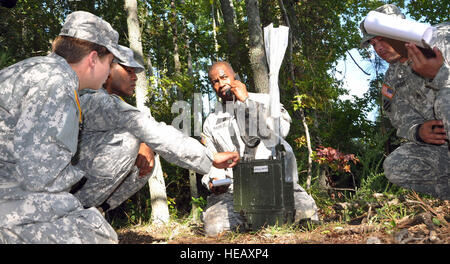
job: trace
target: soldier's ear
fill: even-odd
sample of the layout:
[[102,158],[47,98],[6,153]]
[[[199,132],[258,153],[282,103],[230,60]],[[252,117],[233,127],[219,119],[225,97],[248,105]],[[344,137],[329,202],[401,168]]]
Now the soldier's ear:
[[87,58],[88,66],[93,68],[98,63],[99,57],[97,51],[91,51],[87,56]]

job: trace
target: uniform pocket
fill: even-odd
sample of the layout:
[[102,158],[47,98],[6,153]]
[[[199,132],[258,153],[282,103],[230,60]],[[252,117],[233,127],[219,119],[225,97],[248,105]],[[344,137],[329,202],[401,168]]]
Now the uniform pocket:
[[112,168],[117,161],[117,155],[120,155],[120,150],[123,143],[123,139],[114,139],[110,141],[98,146],[97,151],[93,153],[92,162],[88,169],[88,174],[97,177],[105,178],[109,179],[113,178]]

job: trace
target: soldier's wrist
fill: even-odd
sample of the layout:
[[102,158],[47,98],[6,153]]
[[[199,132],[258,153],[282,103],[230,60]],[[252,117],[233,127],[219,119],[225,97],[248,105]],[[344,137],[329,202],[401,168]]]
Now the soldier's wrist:
[[422,125],[423,124],[419,124],[416,129],[415,135],[415,139],[419,142],[421,143],[425,143],[420,136],[420,135],[419,131]]

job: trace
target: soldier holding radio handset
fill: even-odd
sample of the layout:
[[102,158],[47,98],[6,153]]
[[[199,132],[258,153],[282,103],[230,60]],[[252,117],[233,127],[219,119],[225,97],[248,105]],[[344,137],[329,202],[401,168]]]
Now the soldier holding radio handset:
[[[209,79],[218,97],[218,102],[214,112],[207,117],[203,126],[202,143],[214,153],[224,151],[238,152],[243,160],[248,159],[266,159],[272,155],[272,149],[268,147],[269,141],[274,135],[281,138],[281,142],[287,151],[287,162],[290,173],[295,182],[294,187],[295,206],[297,211],[296,220],[305,219],[318,220],[316,203],[297,183],[298,179],[296,161],[291,147],[283,138],[289,133],[291,119],[287,111],[282,107],[280,127],[280,135],[276,134],[267,122],[266,115],[270,99],[268,94],[249,93],[245,84],[239,80],[229,63],[220,61],[213,64],[209,71]],[[213,193],[208,198],[208,203],[203,215],[206,234],[210,236],[215,236],[225,231],[234,230],[241,230],[246,220],[238,213],[233,210],[233,171],[229,169],[220,169],[212,168],[210,172],[202,177],[202,184]]]

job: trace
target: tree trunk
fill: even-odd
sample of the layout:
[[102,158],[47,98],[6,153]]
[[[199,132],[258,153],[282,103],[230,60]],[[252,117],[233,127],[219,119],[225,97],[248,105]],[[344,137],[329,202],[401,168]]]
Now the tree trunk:
[[249,35],[249,53],[250,63],[253,75],[253,85],[255,92],[260,93],[269,93],[269,79],[268,74],[269,74],[266,55],[264,45],[263,31],[261,27],[259,13],[258,0],[245,0],[248,19]]
[[[186,44],[187,62],[188,75],[192,80],[193,76],[193,71],[192,56],[190,50],[190,46],[189,39],[187,36],[186,30],[187,28],[186,23],[186,19],[183,15],[182,18],[182,26],[183,24],[182,33]],[[190,193],[192,198],[198,198],[198,193],[196,173],[194,170],[189,170]],[[198,204],[194,202],[192,202],[191,213],[193,222],[198,222],[200,219],[198,212],[199,212],[198,208]],[[182,0],[181,3],[183,5],[185,4],[184,0]],[[198,114],[197,113],[194,109],[194,115]],[[192,100],[192,104],[194,104],[195,100]],[[181,68],[180,70],[179,69],[181,75]],[[196,92],[198,91],[193,91]],[[194,135],[195,137],[195,132]]]
[[224,22],[226,27],[226,34],[228,47],[228,51],[229,61],[233,68],[236,72],[240,72],[242,64],[240,60],[241,56],[240,51],[240,38],[235,21],[236,15],[232,0],[220,0],[223,17]]
[[[155,155],[155,166],[152,172],[152,174],[149,180],[149,186],[151,199],[152,213],[152,219],[155,224],[163,223],[168,223],[169,219],[169,214],[166,191],[161,164],[160,165],[159,155]],[[135,53],[136,59],[141,65],[145,65],[144,60],[138,16],[137,5],[137,0],[125,0],[125,10],[127,10],[127,22],[130,47]],[[136,85],[136,102],[138,110],[151,114],[149,109],[145,106],[145,102],[147,95],[147,78],[144,71],[137,74],[138,79]]]
[[[174,47],[173,54],[175,74],[176,78],[181,76],[181,64],[179,51],[178,42],[178,33],[177,16],[177,12],[175,4],[175,1],[171,1],[172,17],[172,30],[173,36],[172,40],[173,46]],[[177,86],[176,88],[177,94],[177,99],[180,100],[184,100],[184,95],[181,87]]]
[[[286,16],[289,20],[289,26],[293,36],[299,36],[301,31],[298,20],[297,15],[295,8],[297,1],[293,0],[279,0],[281,6],[282,3],[284,7],[284,11],[283,11],[285,18]],[[298,37],[296,38],[291,39],[292,43],[291,45],[299,48],[300,49],[302,44],[301,42],[301,38]],[[284,4],[286,1],[286,5]]]
[[307,124],[303,109],[301,107],[299,110],[301,116],[303,127],[304,125],[306,139],[308,152],[308,165],[307,174],[306,189],[309,190],[311,186],[312,176],[312,150],[311,141],[310,137],[309,128]]
[[159,155],[155,155],[155,165],[151,176],[149,180],[149,184],[151,203],[152,210],[151,217],[152,223],[157,224],[164,224],[168,223],[170,218],[169,214],[167,198],[166,189],[163,174],[162,168]]
[[218,55],[219,47],[217,39],[217,24],[215,14],[215,10],[214,1],[211,6],[212,16],[213,33],[214,45],[214,54],[212,55],[213,59],[212,58],[213,62],[217,60],[218,59]]
[[[308,165],[307,174],[306,189],[309,190],[311,186],[312,174],[312,150],[309,129],[303,109],[299,108],[302,123],[305,130],[305,135],[307,144],[308,154]],[[279,0],[280,10],[281,8],[285,21],[286,25],[290,28],[289,33],[289,43],[288,47],[289,61],[289,70],[291,78],[293,84],[295,84],[295,77],[292,57],[293,55],[293,45],[292,36],[293,32],[291,26],[290,20],[285,8],[282,0]],[[299,92],[297,88],[295,88],[296,95],[299,95]]]
[[[194,198],[198,198],[197,179],[196,172],[192,170],[189,170],[189,177],[190,187],[191,197]],[[192,200],[191,214],[193,223],[194,222],[199,222],[200,218],[200,212],[198,208],[199,207],[197,203],[193,201]]]
[[[142,46],[140,29],[139,24],[137,10],[137,0],[125,0],[125,8],[127,11],[127,16],[128,36],[130,44],[130,48],[135,52],[135,58],[141,65],[145,65]],[[137,108],[141,110],[146,108],[145,103],[147,96],[147,79],[144,71],[137,74],[138,78],[136,84],[136,104]]]

